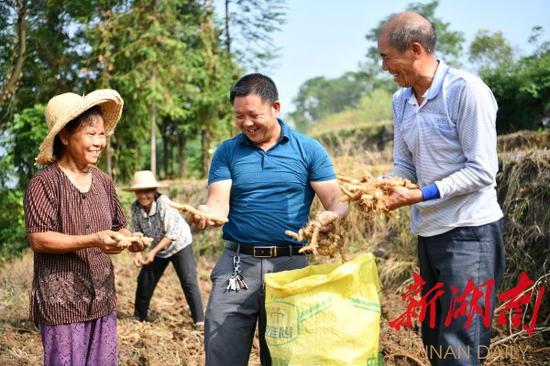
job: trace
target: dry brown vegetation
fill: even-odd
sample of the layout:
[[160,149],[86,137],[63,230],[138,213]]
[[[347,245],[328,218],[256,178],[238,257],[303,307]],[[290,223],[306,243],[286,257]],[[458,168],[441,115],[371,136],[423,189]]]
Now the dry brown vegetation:
[[[507,267],[504,284],[499,292],[516,284],[520,272],[525,270],[533,280],[549,273],[550,249],[550,152],[538,143],[539,136],[520,146],[501,154],[501,171],[498,177],[498,198],[506,214]],[[158,285],[151,306],[151,323],[140,323],[132,317],[134,295],[138,270],[134,266],[130,255],[124,253],[114,257],[118,298],[118,324],[121,365],[203,365],[202,331],[193,330],[192,321],[175,273],[170,266]],[[367,222],[358,211],[352,211],[343,225],[344,243],[350,254],[371,251],[376,255],[382,286],[382,303],[383,313],[381,341],[381,351],[386,365],[427,365],[417,325],[412,329],[397,331],[387,326],[387,321],[394,319],[405,310],[405,304],[400,297],[404,288],[409,282],[413,271],[417,269],[415,237],[408,231],[409,223],[408,210],[404,209],[388,216],[379,214]],[[32,273],[32,254],[28,251],[20,258],[15,259],[0,268],[0,365],[36,365],[41,363],[42,347],[37,329],[28,319],[28,304]],[[493,342],[498,345],[491,350],[486,365],[498,366],[519,365],[549,366],[550,352],[550,332],[545,331],[550,325],[550,287],[547,281],[538,283],[547,288],[537,323],[538,330],[534,336],[529,337],[514,330],[497,326]],[[375,176],[389,170],[390,150],[338,156],[334,159],[338,173],[357,177],[368,171]],[[218,230],[194,234],[194,250],[197,257],[201,290],[205,305],[210,291],[209,273],[222,246]],[[166,192],[175,201],[187,203],[195,207],[204,201],[206,193],[205,181],[178,181],[169,183],[173,188]],[[249,365],[259,365],[256,342]],[[132,199],[131,195],[120,193],[126,207]],[[320,205],[316,200],[312,213],[316,212]],[[329,259],[319,258],[312,262],[323,262]]]

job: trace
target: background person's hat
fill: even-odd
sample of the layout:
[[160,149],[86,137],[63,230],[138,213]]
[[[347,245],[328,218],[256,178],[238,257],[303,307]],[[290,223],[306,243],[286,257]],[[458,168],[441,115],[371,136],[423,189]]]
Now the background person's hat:
[[117,91],[110,89],[100,89],[92,92],[85,96],[81,96],[74,93],[66,93],[55,96],[48,102],[45,112],[46,119],[49,131],[47,136],[41,144],[39,153],[35,160],[40,164],[49,164],[54,162],[55,158],[53,154],[53,149],[55,137],[69,122],[87,110],[97,105],[100,107],[104,122],[105,133],[108,137],[112,133],[121,116],[123,105],[123,100]]
[[127,191],[132,191],[157,188],[166,186],[158,182],[152,172],[148,170],[144,170],[135,172],[130,185],[131,186],[122,188],[122,190]]

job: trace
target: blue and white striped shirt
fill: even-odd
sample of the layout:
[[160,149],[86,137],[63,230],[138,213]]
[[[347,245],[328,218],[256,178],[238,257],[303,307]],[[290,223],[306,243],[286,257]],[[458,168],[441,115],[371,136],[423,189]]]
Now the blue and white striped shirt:
[[418,183],[422,188],[435,183],[440,194],[439,198],[424,201],[412,206],[412,231],[421,236],[431,236],[443,233],[460,226],[480,226],[500,219],[503,215],[497,200],[495,187],[498,162],[496,147],[497,140],[495,127],[497,104],[491,91],[483,81],[474,75],[452,68],[440,61],[430,88],[425,92],[423,103],[419,106],[411,88],[402,88],[393,95],[394,135],[394,164],[391,175],[404,177]]

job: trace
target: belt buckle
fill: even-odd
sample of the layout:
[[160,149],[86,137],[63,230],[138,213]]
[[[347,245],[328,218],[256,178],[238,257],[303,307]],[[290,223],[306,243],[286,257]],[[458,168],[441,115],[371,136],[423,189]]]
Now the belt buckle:
[[[267,258],[274,257],[276,254],[276,246],[255,246],[253,249],[253,253],[254,257],[259,258]],[[265,254],[264,250],[267,250],[267,254]]]

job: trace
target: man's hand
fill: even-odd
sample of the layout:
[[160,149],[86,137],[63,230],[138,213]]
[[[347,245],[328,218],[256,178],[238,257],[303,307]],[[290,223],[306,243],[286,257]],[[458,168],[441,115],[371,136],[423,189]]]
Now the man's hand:
[[124,250],[125,248],[117,246],[119,241],[117,239],[120,234],[114,231],[109,230],[105,230],[94,234],[95,236],[94,244],[101,250],[106,254],[118,254]]
[[337,219],[338,219],[338,215],[336,212],[332,211],[322,211],[317,214],[316,218],[321,225],[322,225],[320,229],[321,232],[329,232],[333,230],[335,226],[334,225]]
[[415,204],[422,201],[423,197],[421,189],[410,189],[405,187],[399,186],[393,186],[386,202],[386,207],[389,211],[405,206]]
[[[191,215],[191,222],[196,226],[201,229],[203,229],[207,227],[218,227],[223,226],[224,222],[223,222],[212,220],[200,215]],[[204,214],[212,215],[214,214],[210,208],[206,205],[201,205],[197,207],[197,210],[206,213]]]

